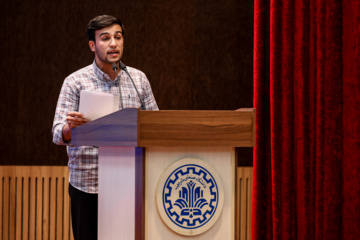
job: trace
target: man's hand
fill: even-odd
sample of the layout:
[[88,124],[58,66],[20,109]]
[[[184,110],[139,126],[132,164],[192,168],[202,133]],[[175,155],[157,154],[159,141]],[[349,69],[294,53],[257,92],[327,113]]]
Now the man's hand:
[[69,112],[67,115],[66,119],[67,123],[64,127],[62,131],[64,141],[67,142],[71,140],[71,129],[89,122],[89,119],[85,118],[83,114],[79,112]]
[[69,112],[67,115],[66,119],[68,124],[69,124],[70,128],[74,128],[78,126],[82,125],[90,121],[86,118],[85,118],[83,114],[79,112]]

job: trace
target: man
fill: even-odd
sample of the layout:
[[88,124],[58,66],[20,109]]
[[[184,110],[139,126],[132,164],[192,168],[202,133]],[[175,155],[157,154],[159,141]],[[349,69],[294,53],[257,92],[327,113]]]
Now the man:
[[[71,210],[74,238],[77,240],[86,240],[97,239],[97,215],[98,171],[98,148],[87,146],[71,146],[71,129],[86,123],[88,120],[79,110],[80,90],[86,90],[116,94],[121,96],[122,100],[122,104],[119,103],[119,109],[124,108],[140,108],[141,102],[135,89],[128,75],[119,67],[119,62],[123,54],[124,42],[124,28],[120,20],[112,16],[106,15],[102,15],[94,18],[87,24],[87,32],[90,48],[95,54],[95,58],[92,64],[75,72],[67,77],[64,81],[58,101],[52,130],[53,136],[53,142],[60,145],[67,145],[67,151],[69,159],[68,167],[70,172],[69,181],[69,193],[71,200]],[[157,105],[152,92],[150,84],[144,73],[131,67],[126,68],[134,81],[143,102],[147,110],[158,110]],[[113,62],[117,65],[117,73],[112,69]],[[119,83],[120,84],[121,94],[119,91]]]

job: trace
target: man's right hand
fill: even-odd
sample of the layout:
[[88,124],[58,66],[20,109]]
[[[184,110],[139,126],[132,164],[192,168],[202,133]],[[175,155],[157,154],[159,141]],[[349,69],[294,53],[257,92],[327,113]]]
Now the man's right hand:
[[67,115],[66,119],[68,124],[69,124],[71,128],[75,128],[76,127],[84,124],[90,121],[86,118],[85,118],[83,114],[79,112],[69,112]]
[[71,140],[71,129],[89,122],[89,119],[85,118],[83,114],[79,112],[69,112],[67,115],[66,119],[67,123],[64,127],[62,131],[64,141],[67,142]]

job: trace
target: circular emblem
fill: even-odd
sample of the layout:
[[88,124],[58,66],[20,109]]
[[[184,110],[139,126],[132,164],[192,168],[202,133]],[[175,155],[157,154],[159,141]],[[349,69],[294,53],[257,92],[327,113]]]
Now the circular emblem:
[[214,225],[221,213],[224,199],[224,195],[221,180],[216,171],[206,162],[202,160],[194,158],[185,158],[177,161],[170,165],[163,173],[159,180],[156,191],[156,201],[158,210],[161,217],[168,227],[179,234],[186,235],[197,235],[206,231]]

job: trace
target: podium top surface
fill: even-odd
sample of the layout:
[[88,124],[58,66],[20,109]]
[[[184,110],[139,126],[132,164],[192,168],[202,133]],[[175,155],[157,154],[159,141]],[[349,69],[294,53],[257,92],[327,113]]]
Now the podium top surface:
[[97,146],[149,147],[152,146],[219,146],[242,147],[253,147],[255,143],[255,109],[240,109],[235,111],[183,110],[139,111],[139,109],[129,108],[108,115],[72,129],[72,145]]

